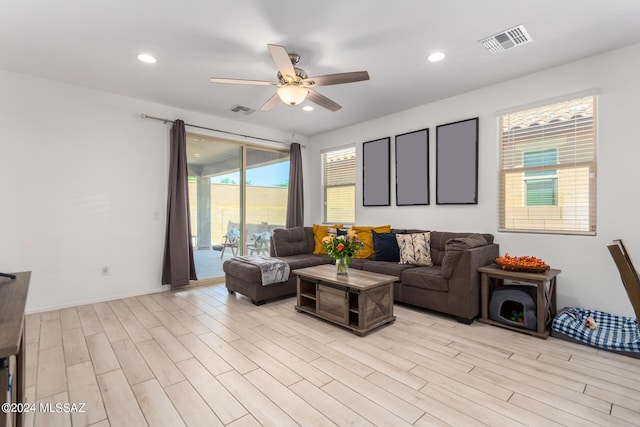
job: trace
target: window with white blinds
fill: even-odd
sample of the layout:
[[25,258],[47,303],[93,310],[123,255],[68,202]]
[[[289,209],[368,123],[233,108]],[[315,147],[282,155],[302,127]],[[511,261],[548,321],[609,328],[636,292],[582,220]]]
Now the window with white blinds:
[[355,175],[356,171],[355,158],[355,146],[350,147],[327,151],[322,153],[322,183],[323,205],[323,222],[328,223],[355,223]]
[[499,114],[500,169],[499,182],[499,231],[516,231],[573,234],[596,234],[597,108],[597,95],[593,93],[551,103],[547,105]]

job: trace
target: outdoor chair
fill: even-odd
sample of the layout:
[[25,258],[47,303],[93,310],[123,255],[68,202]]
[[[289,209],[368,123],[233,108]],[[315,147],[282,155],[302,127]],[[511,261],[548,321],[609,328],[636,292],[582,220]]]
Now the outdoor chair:
[[246,245],[250,255],[259,255],[263,253],[268,256],[269,250],[271,234],[268,232],[263,232],[261,233],[253,233],[253,243]]
[[225,235],[225,240],[222,245],[221,258],[222,259],[224,255],[226,248],[230,248],[234,256],[238,256],[238,245],[240,241],[240,231],[233,225]]

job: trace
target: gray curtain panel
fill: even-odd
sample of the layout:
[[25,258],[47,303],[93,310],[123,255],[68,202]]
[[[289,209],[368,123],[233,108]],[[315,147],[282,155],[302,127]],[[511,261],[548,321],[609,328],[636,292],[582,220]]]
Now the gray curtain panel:
[[299,143],[292,143],[290,147],[290,167],[288,189],[288,200],[286,218],[286,228],[292,228],[298,226],[303,226],[304,219],[303,212],[304,207],[303,192],[303,172],[302,165],[301,148]]
[[185,126],[183,120],[175,120],[171,130],[171,147],[168,200],[167,223],[162,279],[162,284],[169,284],[173,287],[188,285],[190,280],[197,280],[191,241],[191,232],[188,191],[188,178],[186,152],[186,139]]

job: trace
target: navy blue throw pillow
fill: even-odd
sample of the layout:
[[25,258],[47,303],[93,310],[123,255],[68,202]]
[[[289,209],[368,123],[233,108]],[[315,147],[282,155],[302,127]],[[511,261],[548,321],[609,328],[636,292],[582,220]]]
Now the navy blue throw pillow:
[[400,262],[400,256],[399,249],[395,233],[378,233],[372,230],[374,251],[375,252],[374,259],[376,261],[383,261]]

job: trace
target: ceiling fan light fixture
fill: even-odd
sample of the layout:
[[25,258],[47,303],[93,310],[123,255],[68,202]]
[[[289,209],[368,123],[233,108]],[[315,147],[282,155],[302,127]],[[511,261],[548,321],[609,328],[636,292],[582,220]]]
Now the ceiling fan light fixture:
[[277,93],[280,99],[286,104],[293,106],[299,104],[304,101],[308,93],[308,89],[302,86],[296,85],[292,85],[288,84],[282,86],[277,89]]
[[145,53],[142,53],[137,56],[137,57],[139,60],[145,63],[152,64],[156,63],[157,61],[155,57],[149,54]]
[[446,55],[443,52],[437,51],[429,55],[427,59],[431,62],[438,62],[444,59]]

